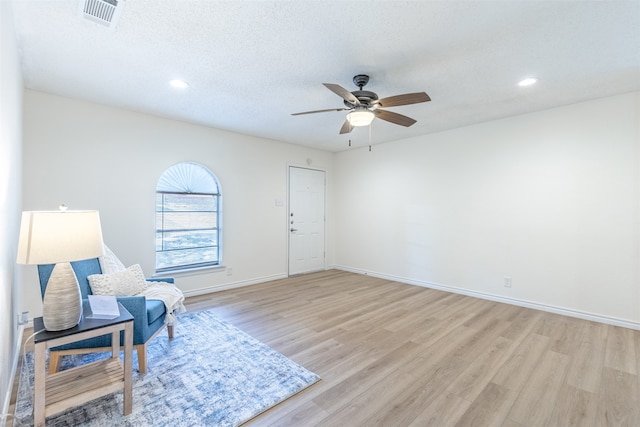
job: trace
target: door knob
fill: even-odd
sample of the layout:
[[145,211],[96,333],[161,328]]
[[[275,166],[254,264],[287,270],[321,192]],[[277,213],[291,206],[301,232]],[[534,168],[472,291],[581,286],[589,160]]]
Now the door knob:
[[292,232],[299,231],[297,229],[293,228],[291,228],[290,231]]

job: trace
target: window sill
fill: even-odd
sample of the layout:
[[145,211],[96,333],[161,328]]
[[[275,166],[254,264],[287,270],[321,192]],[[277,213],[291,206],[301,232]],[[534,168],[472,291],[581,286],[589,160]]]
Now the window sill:
[[152,277],[168,277],[200,275],[205,274],[225,271],[227,266],[221,265],[217,265],[215,266],[209,266],[194,268],[182,269],[170,270],[172,271],[156,272]]

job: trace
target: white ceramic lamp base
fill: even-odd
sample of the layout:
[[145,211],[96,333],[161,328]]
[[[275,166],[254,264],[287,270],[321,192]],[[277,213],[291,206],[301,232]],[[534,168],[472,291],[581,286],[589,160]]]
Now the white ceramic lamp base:
[[76,276],[70,262],[56,264],[52,272],[48,282],[43,300],[43,322],[46,330],[51,331],[57,331],[69,329],[77,325],[81,319],[82,313],[82,302],[80,290]]

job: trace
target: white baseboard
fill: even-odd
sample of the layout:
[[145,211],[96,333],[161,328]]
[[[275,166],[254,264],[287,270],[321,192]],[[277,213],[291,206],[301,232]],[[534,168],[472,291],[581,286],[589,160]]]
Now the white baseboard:
[[20,325],[18,330],[17,339],[14,345],[13,359],[12,363],[11,372],[9,378],[8,387],[3,404],[0,418],[2,426],[6,425],[7,415],[9,410],[15,377],[19,360],[23,333],[25,325]]
[[241,281],[210,286],[193,290],[183,291],[185,297],[201,295],[215,292],[225,290],[233,289],[256,284],[267,282],[269,281],[283,279],[289,276],[285,273],[274,275],[266,276],[249,280]]
[[342,266],[335,265],[330,267],[336,269],[393,281],[435,289],[453,293],[465,295],[497,302],[510,304],[538,310],[582,319],[636,330],[640,330],[640,322],[636,322],[598,314],[591,313],[524,300],[486,293],[473,291],[465,289],[434,283],[385,274]]

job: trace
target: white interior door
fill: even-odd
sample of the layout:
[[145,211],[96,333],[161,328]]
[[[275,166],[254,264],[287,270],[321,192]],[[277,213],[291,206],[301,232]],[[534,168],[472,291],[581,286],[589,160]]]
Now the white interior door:
[[290,166],[289,171],[289,267],[289,274],[292,275],[325,269],[325,172],[316,170]]

